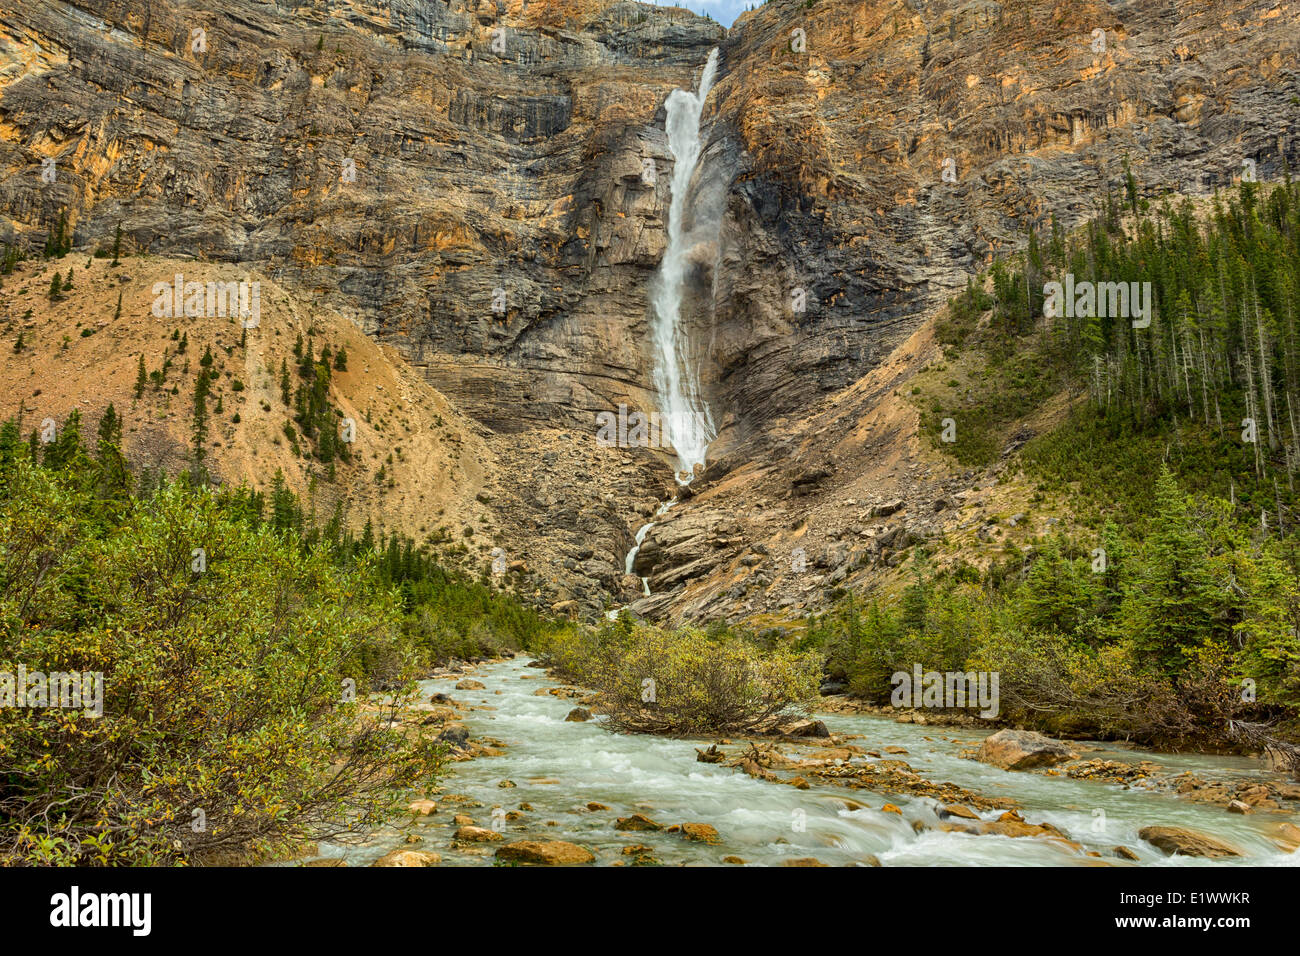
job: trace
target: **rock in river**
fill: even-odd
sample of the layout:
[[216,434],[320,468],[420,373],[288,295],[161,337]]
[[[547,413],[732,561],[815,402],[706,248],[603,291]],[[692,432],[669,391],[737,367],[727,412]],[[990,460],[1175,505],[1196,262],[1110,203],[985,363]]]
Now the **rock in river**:
[[574,844],[562,841],[521,841],[508,844],[498,849],[496,856],[503,861],[534,865],[568,866],[585,864],[593,861],[594,857],[590,852]]
[[1231,845],[1205,834],[1181,827],[1149,826],[1140,830],[1138,835],[1143,840],[1170,854],[1210,858],[1237,857],[1242,853]]
[[978,749],[977,760],[1008,770],[1021,770],[1050,765],[1077,758],[1064,744],[1036,732],[1015,730],[1002,730],[986,738]]

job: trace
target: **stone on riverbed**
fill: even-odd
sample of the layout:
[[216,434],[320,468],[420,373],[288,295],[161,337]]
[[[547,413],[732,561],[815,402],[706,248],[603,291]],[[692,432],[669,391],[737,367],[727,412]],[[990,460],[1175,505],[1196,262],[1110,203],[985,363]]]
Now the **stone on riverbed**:
[[440,862],[440,854],[426,851],[404,850],[394,850],[372,863],[371,867],[424,867],[436,865]]
[[1149,826],[1140,830],[1138,836],[1143,840],[1172,855],[1183,855],[1208,858],[1236,857],[1242,855],[1240,851],[1231,845],[1205,834],[1181,827]]
[[1279,824],[1269,838],[1280,848],[1288,852],[1293,852],[1300,847],[1300,827],[1290,823],[1284,822]]
[[477,680],[469,679],[465,679],[458,682],[454,685],[456,690],[480,690],[485,689],[485,685]]
[[778,727],[778,733],[784,736],[795,737],[806,737],[829,738],[831,734],[822,720],[802,719]]
[[638,813],[627,817],[618,818],[615,824],[615,830],[626,831],[656,831],[664,829],[664,826],[643,814]]
[[566,722],[584,722],[590,720],[592,715],[588,709],[581,707],[574,707],[568,714],[565,719]]
[[1002,730],[986,738],[982,743],[977,754],[977,760],[1008,770],[1022,770],[1051,765],[1077,758],[1064,744],[1036,732],[1016,730]]
[[503,840],[504,836],[495,830],[474,826],[460,826],[454,834],[454,840],[461,842],[493,842]]
[[700,823],[684,823],[680,825],[680,830],[683,837],[688,840],[712,844],[716,844],[720,842],[719,834],[713,826]]
[[496,857],[504,861],[532,865],[569,866],[590,863],[595,857],[587,850],[575,844],[562,841],[520,841],[505,845],[497,850]]

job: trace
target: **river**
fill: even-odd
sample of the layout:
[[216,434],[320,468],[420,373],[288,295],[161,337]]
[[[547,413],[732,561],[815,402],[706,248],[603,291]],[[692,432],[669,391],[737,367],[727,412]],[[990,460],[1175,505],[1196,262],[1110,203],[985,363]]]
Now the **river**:
[[[562,686],[522,658],[480,666],[471,676],[485,685],[483,690],[454,690],[458,676],[421,682],[425,695],[442,691],[467,707],[462,718],[474,738],[494,737],[505,744],[504,754],[449,764],[435,814],[415,820],[413,831],[424,838],[414,849],[440,852],[443,865],[493,865],[492,844],[469,856],[452,847],[452,814],[469,814],[480,827],[492,827],[491,808],[515,811],[521,803],[533,807],[505,825],[505,839],[562,840],[580,844],[596,855],[597,866],[630,861],[622,849],[633,844],[648,845],[663,864],[719,864],[730,855],[761,866],[809,856],[829,865],[854,865],[874,856],[883,865],[1097,865],[1098,860],[1044,839],[942,832],[934,828],[914,833],[913,820],[939,826],[933,798],[882,795],[811,780],[810,790],[753,779],[740,770],[696,761],[696,748],[713,742],[608,732],[599,721],[565,722],[576,701],[534,692]],[[1264,834],[1292,816],[1275,813],[1231,814],[1219,806],[1117,785],[1028,772],[1008,772],[957,755],[981,741],[986,731],[898,723],[878,716],[820,715],[833,733],[862,735],[850,742],[873,750],[896,745],[908,751],[900,757],[929,780],[951,782],[990,797],[1014,797],[1026,822],[1051,823],[1110,863],[1127,865],[1297,865],[1300,855],[1281,852]],[[1080,741],[1081,756],[1129,761],[1152,759],[1170,771],[1189,770],[1206,779],[1218,775],[1270,777],[1250,758],[1160,754]],[[1169,856],[1138,838],[1138,829],[1150,825],[1186,826],[1235,844],[1246,855],[1228,861]],[[692,842],[667,832],[621,832],[614,829],[615,819],[640,812],[665,825],[686,822],[711,824],[722,838],[718,846]],[[350,865],[365,865],[401,843],[401,835],[387,832],[361,847],[321,846],[323,856],[344,856]],[[1124,845],[1140,857],[1135,864],[1117,859],[1111,850]],[[901,815],[878,809],[888,801],[902,810]],[[469,798],[458,805],[447,801],[449,793]],[[587,802],[603,804],[609,809],[588,811]],[[987,811],[980,817],[995,820],[1002,811]],[[783,753],[799,749],[782,743]]]

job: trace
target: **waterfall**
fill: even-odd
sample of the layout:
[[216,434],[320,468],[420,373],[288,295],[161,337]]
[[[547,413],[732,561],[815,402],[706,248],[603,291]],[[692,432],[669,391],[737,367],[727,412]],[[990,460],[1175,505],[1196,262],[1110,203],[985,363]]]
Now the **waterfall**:
[[[700,394],[699,375],[688,339],[681,325],[682,298],[695,237],[685,229],[690,185],[701,152],[700,116],[716,72],[718,53],[716,47],[709,55],[701,75],[697,92],[675,89],[666,100],[666,134],[675,164],[671,176],[671,193],[667,224],[667,244],[651,300],[653,309],[652,336],[655,354],[653,381],[657,390],[665,437],[677,453],[677,481],[683,485],[691,482],[696,464],[703,466],[709,445],[717,434],[707,404]],[[714,240],[719,222],[698,224],[712,230]]]
[[[684,221],[691,180],[701,153],[700,116],[717,70],[718,48],[711,50],[701,75],[697,92],[675,89],[666,100],[666,132],[674,163],[670,184],[671,192],[667,223],[667,244],[651,298],[653,311],[652,336],[655,354],[653,381],[658,393],[664,438],[671,443],[677,454],[677,481],[684,486],[694,478],[696,464],[703,466],[709,445],[717,434],[707,404],[700,395],[699,374],[681,322],[682,297],[694,242],[701,238],[687,232]],[[655,524],[653,520],[637,530],[634,545],[625,556],[625,572],[633,575],[635,559],[648,533]],[[715,239],[721,218],[720,210],[704,217],[710,221],[698,224],[709,231],[708,239]],[[659,506],[654,517],[661,517],[678,501],[675,497]],[[640,578],[644,594],[651,594],[647,577]],[[610,611],[607,616],[616,617],[618,611]]]

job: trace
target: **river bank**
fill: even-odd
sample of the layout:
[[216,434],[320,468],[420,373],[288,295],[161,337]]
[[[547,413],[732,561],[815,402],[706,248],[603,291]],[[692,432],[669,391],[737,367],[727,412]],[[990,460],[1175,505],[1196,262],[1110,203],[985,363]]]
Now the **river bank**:
[[[1149,753],[1111,744],[1071,741],[1079,759],[1031,771],[1007,771],[971,758],[988,732],[983,729],[901,723],[874,715],[820,713],[830,736],[768,741],[677,739],[607,732],[599,719],[567,719],[586,696],[519,658],[421,682],[429,720],[454,720],[444,734],[459,747],[436,792],[413,804],[411,819],[372,834],[361,845],[322,845],[312,865],[420,865],[469,866],[545,858],[602,865],[1289,865],[1299,861],[1298,789],[1251,758]],[[1224,848],[1222,857],[1171,855],[1169,837],[1151,827],[1183,830]],[[1232,813],[1216,800],[1255,787],[1256,805]]]

